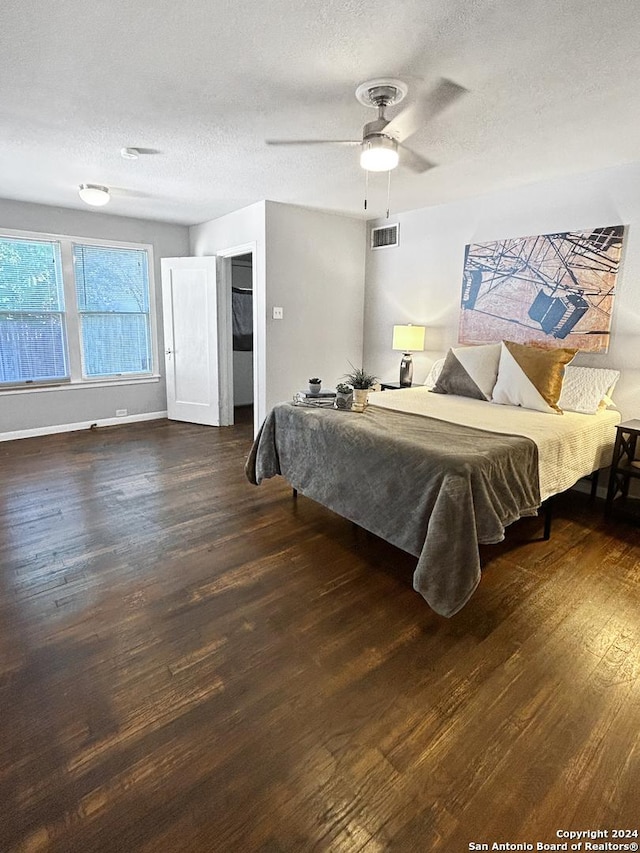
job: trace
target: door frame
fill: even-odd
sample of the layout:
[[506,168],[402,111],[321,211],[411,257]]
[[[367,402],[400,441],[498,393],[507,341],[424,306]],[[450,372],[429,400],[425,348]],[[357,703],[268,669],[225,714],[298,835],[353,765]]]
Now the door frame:
[[263,384],[260,369],[265,360],[264,339],[260,325],[259,296],[257,286],[257,243],[251,242],[216,251],[218,267],[218,347],[220,390],[220,425],[225,426],[234,424],[233,375],[233,346],[231,302],[232,296],[232,275],[231,262],[234,257],[248,254],[252,255],[253,345],[253,390],[254,434],[256,434],[264,417]]

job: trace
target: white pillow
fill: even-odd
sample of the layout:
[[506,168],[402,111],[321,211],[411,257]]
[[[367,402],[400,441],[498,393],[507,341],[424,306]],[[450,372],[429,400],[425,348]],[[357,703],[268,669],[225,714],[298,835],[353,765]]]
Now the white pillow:
[[[566,366],[561,395],[558,403],[561,409],[590,414],[595,414],[601,407],[606,398],[610,398],[620,375],[618,370],[598,368]],[[604,402],[605,407],[608,402]]]
[[424,384],[430,391],[436,383],[439,377],[443,367],[446,358],[442,358],[435,361],[424,383]]

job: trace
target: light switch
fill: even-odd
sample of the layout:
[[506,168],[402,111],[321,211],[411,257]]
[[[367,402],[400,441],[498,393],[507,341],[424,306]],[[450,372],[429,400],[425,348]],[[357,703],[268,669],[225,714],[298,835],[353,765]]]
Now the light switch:
[[274,320],[279,320],[283,319],[283,307],[276,307],[274,306],[272,310],[272,316]]

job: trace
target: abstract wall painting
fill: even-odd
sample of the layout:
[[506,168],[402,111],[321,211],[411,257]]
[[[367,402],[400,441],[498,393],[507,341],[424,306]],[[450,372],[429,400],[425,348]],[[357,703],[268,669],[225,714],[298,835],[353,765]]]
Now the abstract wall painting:
[[547,347],[568,346],[591,352],[607,352],[609,344],[612,310],[625,230],[623,226],[611,226],[591,230],[549,234],[466,245],[458,342],[468,344],[490,343],[505,339],[521,343],[538,343]]

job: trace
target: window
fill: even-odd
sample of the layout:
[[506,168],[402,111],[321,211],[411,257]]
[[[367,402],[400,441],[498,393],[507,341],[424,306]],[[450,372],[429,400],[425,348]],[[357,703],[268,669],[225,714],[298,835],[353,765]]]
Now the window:
[[134,373],[149,373],[151,369],[151,346],[149,322],[149,296],[148,265],[146,251],[109,248],[74,244],[73,250],[77,303],[80,320],[82,347],[83,375],[93,377]]
[[101,382],[154,375],[153,292],[150,279],[150,248],[97,241],[85,242],[70,238],[40,239],[4,233],[0,238],[0,388],[24,384]]
[[69,378],[65,340],[64,301],[59,244],[53,242],[18,240],[0,238],[0,383],[17,383],[33,381],[64,380]]

